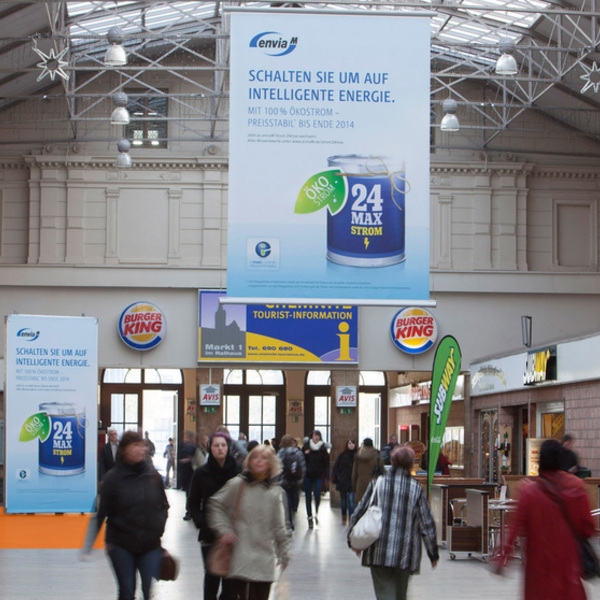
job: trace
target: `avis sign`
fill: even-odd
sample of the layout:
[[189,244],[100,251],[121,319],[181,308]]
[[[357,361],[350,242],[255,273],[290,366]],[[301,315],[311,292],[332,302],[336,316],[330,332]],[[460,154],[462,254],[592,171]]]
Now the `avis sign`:
[[200,406],[221,406],[221,390],[220,385],[210,384],[205,385],[200,385]]
[[357,407],[357,386],[336,386],[336,407],[340,408]]

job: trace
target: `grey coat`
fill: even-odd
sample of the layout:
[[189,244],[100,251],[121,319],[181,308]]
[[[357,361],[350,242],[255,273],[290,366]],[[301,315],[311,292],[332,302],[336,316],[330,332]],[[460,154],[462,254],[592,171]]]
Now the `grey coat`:
[[[239,539],[234,549],[229,577],[249,581],[273,582],[275,578],[275,570],[276,556],[285,567],[289,562],[289,552],[290,540],[287,532],[284,505],[284,491],[280,486],[271,480],[260,482],[248,480],[247,475],[243,474],[232,478],[208,500],[208,521],[217,538],[232,531]],[[232,515],[241,485],[244,486],[236,521],[232,524]]]
[[[435,523],[422,487],[405,469],[392,468],[383,478],[379,488],[379,504],[382,509],[382,532],[380,538],[362,553],[362,566],[382,566],[406,569],[413,573],[419,572],[421,559],[421,538],[425,544],[427,553],[431,561],[438,560],[438,554]],[[376,482],[371,482],[361,502],[353,514],[348,535],[367,508]]]

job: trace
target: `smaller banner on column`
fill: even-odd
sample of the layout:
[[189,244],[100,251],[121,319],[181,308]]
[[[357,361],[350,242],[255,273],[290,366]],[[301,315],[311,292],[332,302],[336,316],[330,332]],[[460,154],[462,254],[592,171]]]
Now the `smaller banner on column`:
[[431,486],[439,455],[457,378],[460,373],[461,361],[461,352],[457,340],[451,336],[445,336],[438,345],[433,365],[430,407],[430,432],[428,474],[428,495]]
[[98,379],[97,356],[98,322],[96,318],[22,315],[12,315],[7,318],[6,338],[6,449],[5,472],[7,513],[63,512],[90,512],[95,504],[97,474],[97,419]]

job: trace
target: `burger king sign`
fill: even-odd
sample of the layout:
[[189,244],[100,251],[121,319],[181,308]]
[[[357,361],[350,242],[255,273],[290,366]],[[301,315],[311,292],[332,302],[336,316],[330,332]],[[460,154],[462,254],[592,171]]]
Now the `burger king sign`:
[[125,344],[134,349],[142,351],[149,350],[157,346],[164,338],[166,331],[166,321],[165,316],[161,309],[149,302],[135,302],[127,307],[121,314],[118,327],[120,337]]
[[397,313],[392,321],[391,328],[391,336],[394,343],[400,350],[409,354],[419,354],[428,350],[435,344],[438,333],[436,320],[432,314],[427,310],[422,308],[413,307],[411,308],[405,308]]

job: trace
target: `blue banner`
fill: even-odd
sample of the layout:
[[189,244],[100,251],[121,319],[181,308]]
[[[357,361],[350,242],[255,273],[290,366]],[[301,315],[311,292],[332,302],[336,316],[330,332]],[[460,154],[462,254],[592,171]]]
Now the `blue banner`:
[[246,305],[220,304],[221,293],[217,292],[201,291],[199,295],[199,361],[331,363],[358,363],[358,308],[350,306],[276,305]]

